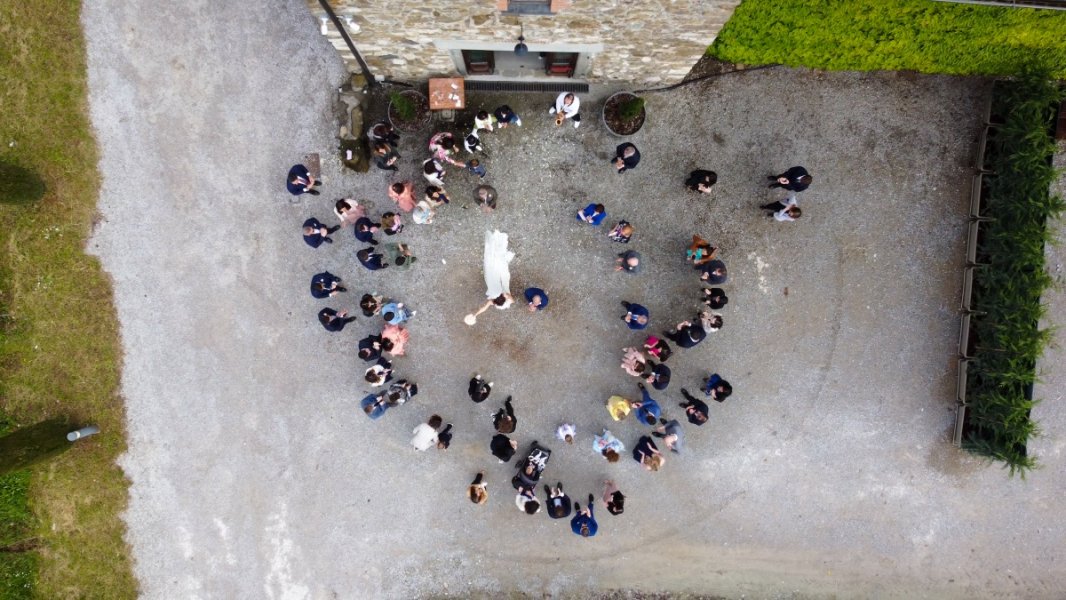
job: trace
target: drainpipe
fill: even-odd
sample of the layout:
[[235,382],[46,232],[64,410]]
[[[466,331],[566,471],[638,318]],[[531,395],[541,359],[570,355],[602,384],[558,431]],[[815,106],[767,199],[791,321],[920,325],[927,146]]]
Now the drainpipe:
[[351,38],[331,7],[327,0],[318,0],[321,6],[340,33],[347,46],[357,61],[367,82],[368,87],[374,88],[380,85],[370,71],[368,66],[355,46]]

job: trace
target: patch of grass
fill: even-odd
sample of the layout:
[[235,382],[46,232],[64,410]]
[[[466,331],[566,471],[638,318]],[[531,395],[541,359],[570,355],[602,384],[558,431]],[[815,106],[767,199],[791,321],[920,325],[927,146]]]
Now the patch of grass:
[[119,515],[126,506],[126,480],[114,460],[125,448],[123,409],[117,390],[121,356],[110,286],[96,260],[83,253],[92,226],[98,189],[96,148],[88,119],[85,46],[79,21],[81,6],[77,0],[35,0],[31,2],[0,2],[0,151],[0,163],[17,166],[38,176],[46,189],[41,199],[23,204],[0,204],[0,391],[4,411],[18,426],[56,417],[99,425],[103,433],[76,444],[70,451],[30,470],[28,493],[39,557],[0,565],[0,589],[22,589],[31,571],[36,579],[35,598],[109,597],[130,599],[137,594]]
[[1045,244],[1052,240],[1047,220],[1059,217],[1064,207],[1063,199],[1050,195],[1049,187],[1057,175],[1049,161],[1056,148],[1049,130],[1063,92],[1043,73],[1033,73],[1003,84],[995,97],[994,109],[1005,118],[989,148],[993,174],[984,211],[991,217],[978,252],[978,261],[986,264],[974,273],[974,314],[971,331],[977,345],[968,373],[966,426],[964,448],[1003,462],[1012,472],[1022,475],[1036,466],[1036,459],[1026,451],[1027,441],[1039,431],[1029,414],[1035,402],[1026,398],[1027,388],[1034,383],[1036,364],[1050,340],[1050,330],[1038,328],[1046,308],[1040,303],[1043,292],[1054,282],[1045,269]]
[[743,0],[708,52],[720,60],[746,64],[780,64],[832,70],[902,70],[963,75],[1008,75],[1018,73],[1023,65],[1034,64],[1048,68],[1053,76],[1066,76],[1066,12],[1052,10],[1011,8],[912,0]]

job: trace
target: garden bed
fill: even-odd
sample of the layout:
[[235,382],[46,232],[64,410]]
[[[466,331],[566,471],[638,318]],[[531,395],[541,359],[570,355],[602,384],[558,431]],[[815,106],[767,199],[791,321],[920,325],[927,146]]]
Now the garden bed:
[[1030,417],[1036,363],[1050,338],[1050,331],[1038,327],[1044,311],[1040,296],[1052,282],[1044,267],[1044,247],[1050,237],[1047,222],[1061,213],[1064,203],[1048,191],[1056,175],[1050,161],[1055,149],[1051,130],[1062,91],[1045,76],[1030,75],[996,87],[990,113],[1004,116],[994,135],[982,136],[984,156],[978,155],[976,164],[995,174],[975,177],[970,217],[978,222],[970,227],[967,256],[969,271],[964,280],[964,314],[959,349],[966,362],[960,363],[960,401],[954,441],[971,451],[1004,462],[1011,472],[1023,475],[1037,463],[1027,450],[1027,441],[1039,431]]

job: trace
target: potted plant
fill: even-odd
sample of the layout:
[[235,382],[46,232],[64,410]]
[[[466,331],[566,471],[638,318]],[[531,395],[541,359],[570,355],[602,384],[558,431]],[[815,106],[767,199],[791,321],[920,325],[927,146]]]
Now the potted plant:
[[428,126],[430,119],[430,112],[427,98],[417,90],[410,89],[391,93],[387,113],[389,121],[396,129],[408,133],[418,132]]
[[617,92],[609,97],[603,106],[602,117],[607,130],[617,136],[631,136],[641,129],[646,119],[646,111],[644,99],[629,92]]

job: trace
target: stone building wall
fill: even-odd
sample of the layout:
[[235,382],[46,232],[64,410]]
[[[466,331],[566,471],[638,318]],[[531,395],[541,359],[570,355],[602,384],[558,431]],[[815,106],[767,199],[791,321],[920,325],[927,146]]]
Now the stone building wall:
[[[354,27],[348,31],[376,78],[419,79],[435,75],[453,75],[458,72],[449,50],[437,46],[437,42],[456,40],[516,44],[521,22],[530,52],[538,52],[538,45],[549,44],[601,45],[603,50],[592,55],[584,78],[592,81],[623,80],[643,84],[679,82],[704,53],[741,0],[554,0],[551,6],[559,12],[553,15],[507,15],[500,10],[507,0],[329,0],[339,18],[350,17]],[[330,22],[327,35],[352,70],[359,68],[338,32]],[[326,16],[317,0],[307,0],[311,11],[318,19]]]

